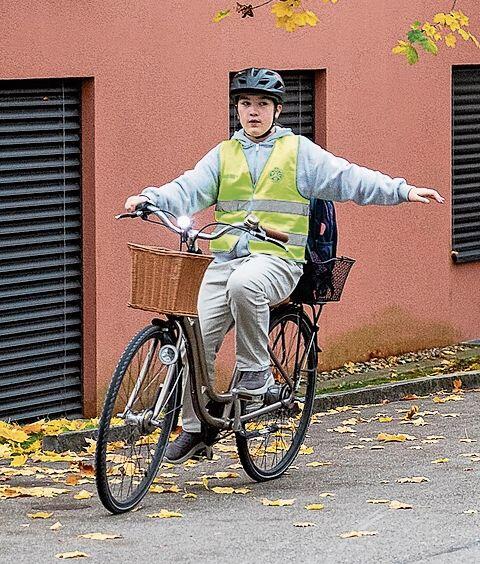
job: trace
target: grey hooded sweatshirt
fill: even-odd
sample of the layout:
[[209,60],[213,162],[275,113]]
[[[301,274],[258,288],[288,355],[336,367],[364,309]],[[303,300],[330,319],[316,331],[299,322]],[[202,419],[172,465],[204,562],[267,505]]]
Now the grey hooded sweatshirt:
[[[392,178],[380,172],[356,165],[330,153],[304,136],[300,136],[297,163],[297,188],[302,196],[308,199],[317,198],[342,202],[351,200],[361,205],[393,205],[408,201],[408,192],[412,187],[402,178]],[[192,170],[186,172],[174,180],[160,187],[147,187],[141,193],[157,206],[176,215],[191,215],[216,203],[220,181],[220,143],[203,157]],[[255,143],[246,136],[243,129],[235,133],[232,138],[238,140],[242,145],[254,185],[256,183],[273,148],[276,139],[288,135],[293,135],[291,129],[277,126],[272,134],[262,142]],[[216,253],[215,261],[223,261],[248,255],[248,240],[250,236],[245,232],[230,253]]]

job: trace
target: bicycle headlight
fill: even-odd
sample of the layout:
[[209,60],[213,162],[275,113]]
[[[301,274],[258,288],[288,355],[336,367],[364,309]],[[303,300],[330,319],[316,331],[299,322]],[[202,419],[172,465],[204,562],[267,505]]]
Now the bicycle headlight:
[[191,227],[192,224],[191,219],[187,216],[181,216],[177,218],[177,224],[180,229],[185,230],[186,230]]
[[178,351],[173,345],[167,344],[162,346],[160,350],[158,355],[161,362],[166,365],[170,365],[176,362],[178,358]]

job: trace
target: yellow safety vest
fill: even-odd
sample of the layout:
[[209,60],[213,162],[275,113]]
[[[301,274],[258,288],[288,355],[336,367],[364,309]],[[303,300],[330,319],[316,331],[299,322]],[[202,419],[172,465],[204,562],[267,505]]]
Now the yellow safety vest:
[[[243,221],[251,211],[259,218],[260,224],[286,233],[290,236],[287,244],[288,252],[273,244],[253,239],[249,241],[249,249],[251,253],[264,253],[304,262],[309,222],[309,201],[298,192],[296,178],[299,137],[295,135],[278,138],[255,186],[253,183],[241,143],[234,139],[222,143],[220,150],[220,182],[215,214],[216,221],[231,224]],[[226,252],[232,250],[242,232],[233,231],[211,242],[210,247],[212,252]]]

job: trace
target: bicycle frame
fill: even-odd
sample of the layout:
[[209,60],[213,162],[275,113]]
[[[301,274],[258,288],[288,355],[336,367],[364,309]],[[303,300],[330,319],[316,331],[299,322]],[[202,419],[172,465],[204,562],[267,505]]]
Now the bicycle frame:
[[[242,424],[261,415],[274,411],[282,407],[289,407],[300,382],[297,374],[293,374],[293,379],[286,373],[270,347],[269,352],[275,367],[290,386],[291,390],[289,396],[271,404],[246,414],[241,415],[241,401],[244,396],[240,396],[232,391],[221,393],[216,392],[209,379],[205,359],[204,347],[198,318],[182,316],[169,316],[167,321],[159,319],[154,320],[155,325],[161,325],[166,329],[173,324],[176,328],[178,337],[175,346],[178,355],[182,360],[182,368],[190,378],[190,391],[194,409],[199,419],[207,425],[220,429],[241,432]],[[163,385],[156,402],[150,422],[154,425],[162,424],[156,419],[168,399],[167,394],[172,393],[181,375],[176,369],[176,360],[169,368]],[[316,310],[312,307],[313,315],[313,331],[310,341],[299,360],[300,337],[298,332],[295,355],[295,369],[300,372],[305,370],[305,363],[313,345],[319,351],[317,342],[318,322],[322,307]],[[204,394],[212,401],[223,404],[227,407],[233,406],[233,416],[216,417],[209,413],[201,399]],[[140,372],[138,380],[127,403],[127,407],[131,407],[135,400],[136,393],[140,388],[144,375],[148,370],[148,366],[155,352],[152,344],[152,349],[147,355],[145,363]],[[298,305],[298,317],[307,316],[302,305]],[[293,385],[297,380],[297,386]]]

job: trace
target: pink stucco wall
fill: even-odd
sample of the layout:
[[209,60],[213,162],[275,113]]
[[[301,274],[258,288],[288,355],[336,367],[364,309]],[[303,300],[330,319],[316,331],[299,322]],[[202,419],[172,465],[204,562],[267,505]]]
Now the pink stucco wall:
[[[84,94],[84,183],[85,231],[85,313],[86,317],[85,378],[86,412],[92,414],[119,355],[130,334],[151,316],[127,309],[129,260],[125,242],[158,242],[165,234],[138,222],[114,222],[113,215],[122,209],[124,198],[146,185],[166,182],[187,168],[228,134],[228,72],[249,66],[264,66],[280,69],[326,69],[326,149],[352,161],[408,180],[413,185],[436,187],[447,199],[446,205],[403,205],[393,208],[361,208],[352,204],[339,204],[340,252],[358,259],[341,303],[326,307],[322,328],[325,364],[479,337],[480,290],[479,285],[480,264],[454,265],[451,260],[451,69],[454,64],[480,64],[480,50],[469,44],[450,51],[443,47],[438,58],[424,55],[418,65],[410,67],[389,51],[414,20],[430,19],[435,12],[450,9],[450,2],[398,0],[342,0],[335,6],[318,1],[321,20],[317,27],[290,34],[276,29],[267,8],[253,20],[228,19],[216,26],[209,22],[213,12],[235,2],[228,0],[208,2],[109,1],[97,2],[26,1],[2,4],[2,64],[0,79],[47,77],[89,77]],[[460,8],[472,18],[471,31],[480,36],[480,17],[477,0],[462,0]]]

